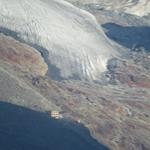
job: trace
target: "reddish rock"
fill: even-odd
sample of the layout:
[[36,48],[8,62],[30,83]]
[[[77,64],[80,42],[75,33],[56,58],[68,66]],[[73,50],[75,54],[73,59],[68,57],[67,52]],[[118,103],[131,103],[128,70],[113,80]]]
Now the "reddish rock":
[[48,69],[47,65],[46,64],[38,51],[31,47],[25,44],[23,44],[17,41],[12,38],[5,36],[2,34],[0,34],[0,60],[1,60],[10,64],[18,68],[24,72],[30,73],[31,74],[35,76],[44,76],[46,73]]

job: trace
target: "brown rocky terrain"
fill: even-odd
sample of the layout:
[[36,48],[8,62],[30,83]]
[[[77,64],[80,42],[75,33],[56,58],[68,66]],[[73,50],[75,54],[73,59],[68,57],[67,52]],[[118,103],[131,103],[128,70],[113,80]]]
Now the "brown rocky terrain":
[[19,69],[26,73],[31,74],[35,76],[44,76],[47,72],[48,68],[46,64],[38,51],[24,44],[22,44],[15,40],[10,37],[6,36],[2,34],[0,34],[0,60],[12,65],[12,67],[16,67],[16,69]]
[[[124,62],[118,60],[117,66],[111,67],[107,75],[109,80],[104,84],[100,84],[85,82],[69,80],[59,82],[51,80],[50,78],[45,75],[47,71],[47,66],[40,54],[36,50],[9,37],[7,37],[1,34],[0,37],[0,100],[3,101],[16,104],[40,111],[46,112],[52,110],[59,110],[62,114],[64,118],[69,119],[78,120],[88,128],[89,128],[92,135],[95,138],[100,142],[103,143],[113,150],[149,150],[150,146],[150,100],[150,78],[149,69],[140,70],[145,62],[138,61],[138,66],[137,62],[129,60]],[[150,58],[146,58],[147,62]]]
[[50,101],[49,101],[45,98],[39,93],[33,90],[22,78],[24,76],[29,76],[33,78],[34,80],[34,77],[44,76],[46,74],[47,70],[47,66],[40,54],[39,52],[32,48],[15,40],[12,38],[1,34],[0,37],[0,100],[17,104],[31,108],[35,108],[39,110],[45,108],[49,109],[49,107],[53,106]]

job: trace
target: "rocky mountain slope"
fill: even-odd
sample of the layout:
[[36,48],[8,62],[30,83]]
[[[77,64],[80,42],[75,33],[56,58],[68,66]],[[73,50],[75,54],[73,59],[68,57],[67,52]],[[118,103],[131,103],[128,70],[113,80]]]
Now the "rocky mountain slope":
[[[150,72],[149,33],[149,20],[145,19],[150,16],[138,17],[134,15],[129,15],[124,11],[120,12],[125,5],[131,3],[134,7],[141,1],[121,1],[117,0],[111,1],[79,1],[74,5],[89,11],[89,13],[63,1],[52,0],[50,1],[46,0],[30,1],[14,0],[0,0],[0,61],[0,104],[1,112],[0,119],[4,119],[4,114],[7,110],[3,111],[4,105],[7,105],[2,102],[14,104],[38,111],[37,116],[41,117],[40,111],[45,115],[47,121],[49,116],[47,112],[55,110],[60,111],[65,120],[73,120],[82,124],[90,130],[90,134],[100,143],[102,143],[113,150],[150,150],[150,144]],[[127,53],[121,53],[122,57],[118,57],[118,52],[122,52],[123,46]],[[113,7],[117,7],[116,3],[120,8],[117,12],[113,12]],[[94,82],[84,81],[88,79],[91,81],[99,79],[99,82]],[[135,33],[135,39],[128,33]],[[101,8],[102,2],[107,9]],[[131,39],[126,39],[124,33]],[[131,32],[128,27],[133,27]],[[123,27],[127,27],[124,32]],[[139,40],[137,34],[141,36]],[[111,42],[113,40],[119,44]],[[19,111],[24,108],[18,108]],[[147,27],[145,31],[144,25]],[[51,130],[48,126],[47,130]],[[1,128],[4,125],[0,124]],[[140,39],[143,39],[142,43]],[[4,134],[4,131],[0,130]]]
[[[64,118],[68,120],[78,120],[88,128],[90,129],[90,133],[101,143],[104,143],[108,148],[116,150],[139,149],[149,149],[149,130],[150,118],[149,106],[150,90],[149,91],[150,83],[150,73],[147,67],[143,73],[143,65],[146,62],[141,62],[142,59],[136,60],[134,63],[132,58],[126,62],[117,61],[116,65],[111,66],[104,79],[107,84],[105,85],[71,80],[62,81],[64,82],[53,81],[47,76],[43,75],[43,71],[37,75],[34,69],[34,64],[32,70],[28,65],[29,61],[20,63],[23,59],[25,55],[21,49],[25,49],[25,54],[28,52],[31,58],[38,58],[37,65],[42,66],[45,71],[46,65],[39,54],[34,49],[7,36],[1,35],[0,50],[2,53],[4,48],[6,52],[12,51],[1,56],[0,75],[0,101],[7,102],[30,108],[34,110],[44,112],[54,110],[61,111]],[[11,60],[7,61],[10,53],[12,53],[11,58],[16,58],[16,54],[18,54],[17,61]],[[36,72],[40,72],[41,68],[36,66]],[[142,73],[138,74],[139,69],[141,69]],[[7,47],[3,44],[7,42]],[[13,53],[14,50],[16,53]]]
[[25,76],[29,76],[34,77],[43,76],[46,74],[47,70],[47,66],[44,61],[40,54],[34,49],[24,44],[22,44],[15,40],[10,37],[0,34],[0,100],[3,100],[7,102],[12,102],[15,104],[17,104],[31,108],[38,107],[39,111],[40,110],[44,108],[50,109],[48,108],[53,106],[50,101],[48,101],[39,93],[33,90],[25,81],[20,78],[22,75]]
[[95,9],[101,9],[110,10],[118,12],[124,12],[135,15],[140,16],[145,16],[149,14],[150,12],[150,1],[148,0],[115,0],[111,1],[107,0],[67,0],[71,2],[72,2],[77,5],[91,5],[89,4],[93,5]]

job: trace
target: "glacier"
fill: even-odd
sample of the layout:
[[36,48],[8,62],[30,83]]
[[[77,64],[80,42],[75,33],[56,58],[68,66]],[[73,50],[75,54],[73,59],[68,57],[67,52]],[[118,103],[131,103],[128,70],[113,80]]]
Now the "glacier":
[[[107,38],[103,31],[101,27],[97,22],[94,16],[88,12],[84,10],[78,8],[67,2],[63,0],[0,0],[0,32],[4,32],[3,29],[7,29],[16,33],[18,39],[27,43],[34,46],[40,47],[43,52],[44,58],[48,65],[49,69],[48,75],[49,73],[50,77],[53,70],[53,68],[58,71],[52,75],[55,76],[59,74],[60,78],[67,79],[76,77],[83,80],[98,80],[103,72],[107,70],[107,64],[108,60],[119,55],[118,49],[117,45]],[[46,53],[44,52],[46,49]]]

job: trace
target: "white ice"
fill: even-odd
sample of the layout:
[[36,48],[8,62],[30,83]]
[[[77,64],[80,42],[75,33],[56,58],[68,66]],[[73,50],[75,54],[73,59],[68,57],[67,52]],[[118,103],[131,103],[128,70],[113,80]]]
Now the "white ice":
[[45,48],[48,52],[49,72],[51,72],[51,65],[55,66],[59,71],[61,78],[69,78],[75,76],[79,77],[81,79],[93,80],[97,80],[100,76],[102,72],[106,70],[107,61],[112,57],[117,55],[117,46],[108,39],[107,38],[101,28],[98,24],[94,16],[89,13],[74,6],[69,3],[62,0],[0,0],[0,27],[6,28],[17,33],[18,38],[19,38],[27,43],[31,43]]

